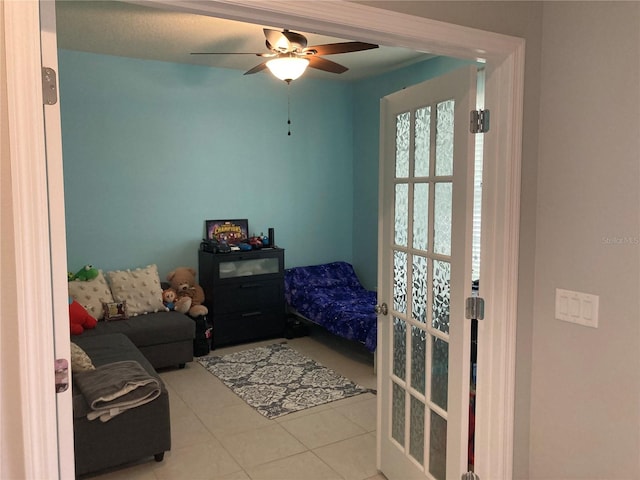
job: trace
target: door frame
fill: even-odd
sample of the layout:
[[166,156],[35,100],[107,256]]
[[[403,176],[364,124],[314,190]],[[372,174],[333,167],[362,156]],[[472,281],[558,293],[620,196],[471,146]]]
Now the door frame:
[[[13,438],[17,445],[11,456],[2,458],[2,473],[33,478],[69,477],[73,472],[72,389],[55,394],[54,358],[69,358],[68,311],[64,304],[67,293],[66,278],[66,252],[61,260],[57,255],[65,246],[64,228],[60,237],[60,218],[64,227],[64,208],[59,208],[62,195],[62,170],[62,155],[47,162],[46,154],[42,78],[40,4],[34,0],[22,2],[3,2],[2,29],[5,43],[2,52],[6,68],[0,81],[6,97],[2,96],[2,109],[7,113],[8,145],[3,147],[3,154],[8,151],[8,157],[1,160],[9,165],[11,190],[9,208],[12,212],[7,229],[13,233],[13,251],[3,249],[2,279],[4,288],[15,289],[15,314],[3,319],[3,328],[13,335],[0,337],[0,348],[17,351],[17,358],[12,358],[7,369],[17,377],[9,394],[19,399],[18,406],[7,401],[7,389],[0,397],[0,411],[12,419],[2,422],[2,439]],[[57,351],[60,342],[45,341],[54,337],[54,317],[58,317],[58,335],[64,330],[67,339]],[[15,276],[8,278],[9,263],[13,262]],[[55,218],[49,218],[49,205],[56,211]],[[42,8],[53,8],[52,2]]]
[[[524,39],[474,29],[343,1],[332,1],[329,9],[323,1],[310,2],[233,0],[212,1],[190,0],[156,0],[153,5],[162,8],[261,24],[279,25],[339,37],[397,46],[465,59],[487,59],[486,105],[492,110],[492,129],[485,137],[485,160],[483,189],[482,294],[486,298],[484,322],[479,326],[478,377],[482,382],[478,389],[476,428],[476,471],[484,478],[510,478],[512,470],[515,381],[515,346],[521,158],[524,76]],[[7,70],[1,83],[8,85],[9,138],[15,241],[16,289],[21,293],[16,299],[20,378],[23,400],[20,420],[24,434],[22,463],[29,477],[45,477],[60,469],[58,451],[72,449],[73,441],[68,432],[56,442],[57,417],[55,401],[42,402],[51,397],[53,346],[40,341],[37,349],[30,348],[33,333],[38,332],[39,339],[53,337],[54,293],[58,304],[66,285],[66,266],[51,261],[55,253],[40,232],[50,232],[49,207],[60,219],[64,210],[63,196],[47,192],[47,180],[62,179],[62,157],[46,159],[40,72],[41,59],[40,44],[39,1],[4,2],[3,26],[5,31]]]

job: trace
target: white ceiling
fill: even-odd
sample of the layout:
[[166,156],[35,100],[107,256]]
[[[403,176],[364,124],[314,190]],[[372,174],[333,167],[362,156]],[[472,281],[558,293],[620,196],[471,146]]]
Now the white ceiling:
[[[127,57],[237,69],[245,72],[264,60],[255,55],[190,55],[191,52],[234,52],[267,53],[262,27],[281,30],[283,25],[257,25],[186,13],[172,12],[162,9],[116,1],[81,1],[57,0],[56,6],[58,48]],[[309,68],[305,75],[320,78],[351,81],[386,72],[434,57],[428,54],[402,48],[382,46],[374,50],[352,53],[332,55],[327,58],[350,68],[347,72],[338,75]],[[299,31],[307,37],[309,46],[355,40],[360,39],[341,39]]]

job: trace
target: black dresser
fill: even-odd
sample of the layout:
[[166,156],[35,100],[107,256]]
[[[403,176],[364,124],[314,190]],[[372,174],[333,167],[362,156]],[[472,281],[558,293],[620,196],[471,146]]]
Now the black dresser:
[[279,337],[283,335],[285,324],[284,278],[284,250],[277,248],[267,248],[258,250],[223,253],[214,253],[199,251],[199,282],[205,293],[205,304],[209,310],[209,318],[213,326],[212,347],[261,339]]

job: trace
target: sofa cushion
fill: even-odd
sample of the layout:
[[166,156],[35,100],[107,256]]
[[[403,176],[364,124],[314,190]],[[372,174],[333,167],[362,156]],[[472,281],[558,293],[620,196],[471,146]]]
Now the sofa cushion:
[[195,322],[189,317],[176,311],[154,313],[132,317],[127,320],[107,322],[98,322],[96,328],[84,331],[80,336],[75,336],[74,339],[101,336],[106,334],[121,333],[127,336],[136,346],[141,347],[171,343],[184,340],[193,340],[195,333]]
[[79,372],[86,371],[95,370],[95,366],[93,364],[91,359],[84,350],[75,343],[71,342],[70,345],[71,360],[71,364],[72,372]]
[[101,270],[99,270],[98,277],[88,281],[75,280],[68,283],[69,295],[86,309],[92,316],[98,320],[102,319],[104,314],[103,309],[103,302],[113,302],[114,300],[111,291]]
[[107,276],[110,284],[114,300],[119,301],[127,300],[127,306],[129,315],[133,316],[146,313],[165,311],[167,310],[162,301],[162,289],[158,272],[156,265],[149,265],[144,268],[138,268],[134,270],[124,270],[107,272]]

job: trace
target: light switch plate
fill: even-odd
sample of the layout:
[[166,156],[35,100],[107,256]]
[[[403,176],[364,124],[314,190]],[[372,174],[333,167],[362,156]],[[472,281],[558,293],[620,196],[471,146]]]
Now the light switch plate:
[[556,319],[594,328],[598,328],[598,318],[599,296],[590,294],[561,289],[556,289],[555,312]]

